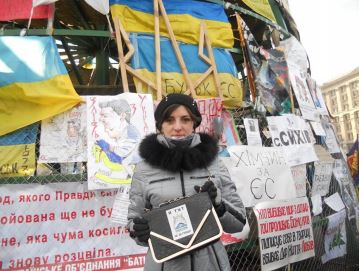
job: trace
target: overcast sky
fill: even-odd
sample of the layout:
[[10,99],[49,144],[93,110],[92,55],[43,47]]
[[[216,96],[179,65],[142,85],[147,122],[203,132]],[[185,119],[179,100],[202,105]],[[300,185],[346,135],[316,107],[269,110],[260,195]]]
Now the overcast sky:
[[297,25],[301,38],[301,42],[306,50],[311,63],[312,77],[320,84],[330,81],[359,67],[359,0],[288,0],[291,13]]

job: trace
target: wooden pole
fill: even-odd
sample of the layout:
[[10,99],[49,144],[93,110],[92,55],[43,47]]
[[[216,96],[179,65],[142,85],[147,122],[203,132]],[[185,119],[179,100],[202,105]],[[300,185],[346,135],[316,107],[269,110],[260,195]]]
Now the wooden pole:
[[235,13],[237,24],[240,40],[240,44],[242,49],[244,60],[245,65],[247,70],[247,74],[249,86],[253,102],[255,102],[256,96],[256,90],[254,80],[253,72],[250,64],[249,55],[248,49],[245,42],[243,31],[241,25],[241,20],[242,20],[238,13],[237,12]]
[[168,17],[162,1],[163,0],[158,0],[160,9],[167,29],[170,37],[170,39],[178,61],[185,80],[187,88],[186,93],[187,95],[189,91],[192,96],[192,97],[196,97],[196,94],[186,66],[182,56],[182,54],[177,43],[175,36]]
[[121,74],[122,84],[124,91],[125,92],[129,92],[129,88],[128,83],[126,69],[126,64],[124,56],[123,47],[121,36],[120,25],[121,25],[120,20],[119,18],[115,17],[114,23],[115,25],[115,29],[117,46],[118,50],[119,62]]
[[204,31],[204,35],[209,58],[211,62],[211,64],[213,68],[213,74],[216,90],[218,96],[222,99],[223,99],[223,95],[218,74],[215,60],[211,44],[211,41],[210,41],[207,28],[204,22],[201,22],[201,27],[203,27]]
[[161,79],[162,81],[161,74],[161,61],[160,40],[160,32],[159,13],[158,0],[154,0],[154,17],[155,37],[155,45],[156,65],[156,87],[157,89],[156,100],[159,101],[162,99],[162,94]]

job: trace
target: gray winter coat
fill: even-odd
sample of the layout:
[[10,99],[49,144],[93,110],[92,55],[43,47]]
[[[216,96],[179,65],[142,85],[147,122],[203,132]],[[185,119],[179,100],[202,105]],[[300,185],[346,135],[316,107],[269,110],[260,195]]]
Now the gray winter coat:
[[[245,210],[242,202],[236,191],[235,185],[231,180],[227,169],[217,157],[217,144],[209,135],[201,134],[201,143],[193,148],[181,148],[169,149],[158,142],[155,134],[145,137],[140,146],[140,154],[145,160],[137,165],[133,177],[130,193],[130,203],[128,216],[130,232],[133,226],[132,220],[136,217],[141,217],[145,208],[157,208],[161,203],[181,197],[195,194],[194,185],[202,186],[208,179],[210,175],[216,186],[218,195],[216,201],[225,203],[226,211],[220,219],[224,231],[230,233],[242,231],[244,225],[241,221],[245,216]],[[226,251],[220,240],[207,246],[161,264],[155,263],[149,251],[146,257],[145,270],[152,271],[169,270],[173,271],[178,270],[208,271],[231,270]],[[140,245],[147,246],[147,244],[134,240]]]

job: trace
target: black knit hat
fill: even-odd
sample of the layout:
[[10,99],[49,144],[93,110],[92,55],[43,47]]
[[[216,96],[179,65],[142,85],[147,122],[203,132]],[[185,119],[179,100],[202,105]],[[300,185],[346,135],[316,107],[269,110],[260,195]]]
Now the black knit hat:
[[163,98],[156,108],[154,115],[156,123],[156,127],[160,130],[163,120],[163,115],[167,108],[172,105],[177,104],[182,105],[188,108],[197,119],[198,121],[195,122],[195,127],[193,128],[196,128],[200,125],[202,118],[197,106],[197,104],[194,99],[190,96],[189,95],[173,93],[174,94],[169,94]]

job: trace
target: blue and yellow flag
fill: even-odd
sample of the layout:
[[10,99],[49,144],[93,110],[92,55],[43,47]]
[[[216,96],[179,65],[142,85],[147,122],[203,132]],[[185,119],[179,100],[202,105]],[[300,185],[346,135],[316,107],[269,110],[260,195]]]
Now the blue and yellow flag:
[[59,55],[55,41],[52,37],[22,37],[2,36],[0,40],[0,136],[16,130],[20,128],[63,112],[71,108],[80,102],[81,99],[74,89],[66,69]]
[[350,170],[354,183],[356,186],[359,185],[359,144],[358,137],[357,139],[351,148],[347,155],[347,160],[348,166]]
[[[202,1],[188,0],[162,0],[171,25],[177,40],[189,44],[199,44],[200,23],[203,21],[206,24],[211,42],[213,47],[232,48],[234,41],[232,29],[224,10],[223,5],[216,4]],[[126,32],[145,33],[154,34],[154,15],[153,0],[143,0],[139,1],[129,0],[110,0],[112,18],[119,17],[126,31]],[[169,35],[162,16],[160,16],[160,35],[169,37]]]
[[[242,106],[242,89],[240,81],[237,76],[237,70],[231,55],[226,49],[218,48],[213,48],[213,52],[219,78],[223,94],[224,104],[227,108]],[[182,93],[187,90],[184,78],[173,48],[169,39],[163,37],[160,39],[161,59],[161,67],[162,87],[163,95],[174,92],[178,93]],[[138,72],[146,78],[154,82],[156,77],[155,68],[156,58],[154,44],[154,37],[150,35],[146,35],[130,34],[131,43],[134,45],[135,53],[131,60],[132,67]],[[181,52],[192,82],[196,82],[207,70],[210,67],[200,59],[198,55],[198,46],[189,44],[179,43],[179,48]],[[206,79],[195,89],[196,95],[200,98],[218,97],[213,76],[212,74]],[[134,78],[137,91],[140,92],[151,93],[155,98],[157,93],[152,93],[150,88],[146,89],[144,85],[140,86],[140,84],[136,78]],[[206,49],[203,53],[207,54]]]
[[38,128],[38,123],[35,123],[8,134],[4,136],[0,136],[0,177],[28,176],[33,175],[35,170],[35,144]]

